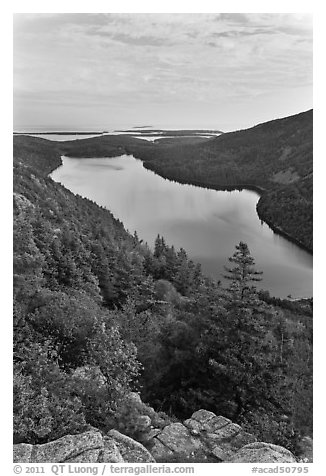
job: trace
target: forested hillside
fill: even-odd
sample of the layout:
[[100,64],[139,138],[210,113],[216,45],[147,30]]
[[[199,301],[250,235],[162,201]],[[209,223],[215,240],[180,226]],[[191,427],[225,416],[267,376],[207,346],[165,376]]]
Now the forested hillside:
[[[15,137],[14,148],[14,441],[35,443],[50,441],[68,433],[79,433],[91,425],[104,431],[134,420],[138,409],[126,405],[124,398],[129,389],[140,390],[143,399],[161,413],[162,419],[186,418],[200,408],[205,408],[239,423],[263,440],[281,444],[295,451],[301,437],[312,433],[312,301],[292,302],[272,299],[267,293],[257,294],[255,287],[256,273],[254,262],[246,245],[239,243],[226,271],[230,285],[226,288],[203,276],[199,265],[189,260],[185,249],[177,250],[165,243],[164,237],[157,237],[152,251],[135,236],[130,236],[109,211],[73,194],[47,177],[48,173],[60,164],[60,154],[85,150],[85,142],[91,155],[95,144],[101,144],[103,155],[116,155],[118,150],[128,152],[128,147],[139,148],[139,141],[129,138],[129,146],[123,145],[124,138],[103,138],[59,144],[37,138]],[[157,146],[148,144],[140,153]],[[136,423],[132,437],[138,434]]]
[[257,208],[260,217],[278,231],[284,233],[309,250],[313,247],[312,228],[313,117],[312,110],[300,114],[258,125],[250,129],[224,134],[200,144],[152,147],[147,147],[131,149],[132,153],[143,160],[146,166],[163,176],[181,182],[196,184],[214,188],[229,188],[242,187],[256,189],[263,194]]

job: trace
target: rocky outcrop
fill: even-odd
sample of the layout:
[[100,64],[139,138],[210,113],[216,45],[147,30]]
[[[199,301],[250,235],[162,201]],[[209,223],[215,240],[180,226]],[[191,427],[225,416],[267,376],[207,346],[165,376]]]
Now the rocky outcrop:
[[203,444],[199,438],[193,437],[188,429],[182,423],[172,423],[164,428],[164,429],[153,438],[152,443],[151,452],[156,459],[163,460],[167,457],[170,457],[174,455],[193,455],[204,452]]
[[93,463],[108,462],[112,463],[127,462],[137,462],[141,463],[156,462],[147,449],[137,442],[115,430],[110,431],[108,436],[103,437],[99,431],[92,430],[78,435],[68,435],[52,442],[41,445],[18,444],[14,446],[14,462],[25,463],[64,463],[68,462],[75,463]]
[[119,451],[123,458],[124,462],[134,463],[143,462],[155,462],[155,460],[149,451],[140,443],[127,436],[122,434],[115,430],[109,430],[108,436],[114,441],[117,446]]
[[238,451],[232,456],[228,462],[233,463],[273,463],[277,462],[282,463],[293,463],[297,462],[295,458],[292,453],[288,450],[281,446],[260,442],[250,444],[246,445]]
[[153,428],[153,422],[157,419],[157,415],[151,419],[147,416],[143,426],[147,428],[146,436],[141,432],[143,444],[116,430],[110,430],[105,437],[96,429],[77,435],[67,435],[55,441],[41,445],[18,444],[14,446],[14,462],[27,463],[61,463],[65,462],[92,463],[101,462],[120,463],[191,462],[226,462],[235,463],[239,462],[256,463],[291,463],[297,460],[290,451],[280,446],[256,441],[255,436],[243,430],[241,426],[222,416],[218,416],[206,410],[199,410],[182,423],[167,421],[163,428]]
[[226,461],[236,453],[238,449],[249,443],[255,442],[256,438],[252,435],[246,432],[238,425],[233,423],[228,419],[222,416],[217,416],[213,413],[205,410],[199,410],[192,415],[190,419],[185,420],[183,424],[179,423],[173,423],[167,426],[152,439],[150,451],[158,461],[170,460],[175,456],[196,459],[219,462]]

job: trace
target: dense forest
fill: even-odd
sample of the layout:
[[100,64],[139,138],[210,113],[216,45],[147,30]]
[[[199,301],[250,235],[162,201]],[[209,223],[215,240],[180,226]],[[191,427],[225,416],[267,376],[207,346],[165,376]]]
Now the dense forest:
[[[107,136],[75,142],[55,143],[39,138],[16,136],[14,140],[14,442],[45,443],[66,434],[78,433],[92,426],[106,432],[109,428],[121,427],[126,420],[133,420],[137,409],[126,403],[125,397],[130,389],[139,391],[143,400],[153,406],[163,419],[186,418],[201,407],[228,417],[264,441],[282,444],[296,453],[301,438],[312,433],[312,300],[295,302],[273,298],[266,292],[257,292],[255,283],[262,277],[245,243],[235,243],[234,255],[225,261],[229,286],[225,287],[202,274],[200,266],[189,259],[184,249],[176,250],[159,235],[151,248],[126,232],[122,224],[107,210],[86,199],[76,196],[49,178],[48,174],[60,164],[60,153],[83,156],[97,154],[110,156],[133,151],[154,169],[164,162],[168,174],[177,173],[178,150],[172,145],[152,156],[157,144],[146,144],[128,136]],[[181,157],[187,157],[184,179],[192,181],[190,171],[198,168],[200,181],[221,156],[235,165],[223,172],[230,184],[237,183],[227,171],[242,167],[235,151],[245,149],[244,140],[234,141],[234,156],[219,152],[231,146],[226,135],[191,147],[199,147],[199,156],[182,146]],[[300,177],[308,177],[310,167],[286,153]],[[274,189],[270,176],[276,168],[272,169],[260,179],[271,194],[281,194],[282,187]],[[260,186],[249,173],[241,179]],[[279,151],[284,150],[285,144],[276,146],[277,132],[271,141]],[[291,147],[299,146],[299,139],[295,135]],[[293,198],[288,188],[284,200]],[[257,177],[263,170],[257,163]],[[301,179],[295,183],[299,191]],[[204,166],[209,150],[211,156]]]

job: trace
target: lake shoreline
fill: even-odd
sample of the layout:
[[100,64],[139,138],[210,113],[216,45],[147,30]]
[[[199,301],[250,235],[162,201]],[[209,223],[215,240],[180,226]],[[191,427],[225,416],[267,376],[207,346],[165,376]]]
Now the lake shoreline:
[[267,194],[267,189],[251,184],[236,184],[231,186],[229,185],[217,185],[212,183],[199,181],[200,180],[190,180],[174,179],[157,171],[151,167],[139,157],[138,159],[142,161],[145,168],[152,171],[163,178],[182,184],[192,185],[208,189],[219,191],[247,190],[256,192],[260,197],[257,203],[256,207],[257,217],[265,223],[271,228],[274,233],[281,236],[296,245],[300,248],[308,253],[313,256],[313,251],[298,240],[274,224],[263,215],[258,209],[260,199],[266,192]]
[[[273,234],[274,234],[275,238],[274,239],[275,243],[277,243],[276,235],[280,236],[289,244],[285,245],[279,245],[283,247],[286,246],[290,251],[291,247],[290,243],[293,243],[297,247],[297,251],[295,251],[295,247],[289,256],[292,256],[292,253],[298,254],[298,256],[301,256],[299,250],[300,249],[306,253],[307,258],[303,258],[307,260],[307,264],[311,258],[311,253],[303,247],[289,238],[286,234],[281,232],[281,230],[276,230],[268,223],[262,219],[257,211],[257,203],[259,200],[259,198],[263,192],[262,189],[251,184],[242,184],[239,186],[229,186],[225,187],[217,186],[214,184],[204,184],[199,181],[194,181],[191,183],[187,183],[187,181],[180,181],[172,179],[169,177],[165,177],[149,167],[146,167],[146,163],[141,159],[136,157],[135,158],[133,154],[123,154],[112,157],[108,157],[103,156],[99,157],[86,157],[82,158],[71,155],[66,154],[62,154],[60,158],[60,163],[59,167],[53,167],[53,171],[50,172],[50,179],[55,181],[57,180],[53,178],[52,173],[60,167],[65,165],[65,158],[68,161],[72,160],[74,161],[75,159],[82,164],[82,162],[88,160],[88,164],[90,164],[85,167],[90,167],[93,161],[98,160],[99,164],[102,163],[102,158],[105,163],[106,159],[121,161],[122,158],[121,165],[124,161],[124,155],[127,161],[127,164],[129,164],[129,161],[132,160],[139,163],[137,171],[142,169],[148,173],[152,174],[165,183],[165,180],[172,185],[173,184],[180,187],[185,186],[190,186],[190,190],[192,187],[204,190],[211,191],[211,193],[218,192],[218,191],[223,192],[239,192],[244,191],[242,192],[252,193],[251,206],[252,211],[248,216],[249,220],[248,223],[251,223],[252,218],[249,218],[250,217],[255,215],[256,217],[257,223],[261,223],[261,225],[265,225],[269,231],[269,233],[264,240],[267,240],[265,245],[265,241],[261,242],[261,238],[259,238],[260,242],[260,248],[262,251],[262,247],[266,247],[271,250],[267,253],[271,256],[274,255],[273,248],[269,248]],[[103,201],[96,200],[96,196],[89,195],[80,191],[80,190],[69,187],[69,183],[65,185],[65,182],[60,181],[61,185],[68,188],[71,192],[77,194],[97,203],[100,206],[109,209],[113,215],[123,223],[126,230],[130,230],[128,231],[132,234],[135,229],[139,233],[144,232],[144,228],[135,222],[133,217],[131,222],[129,221],[132,216],[135,212],[130,215],[130,200],[129,203],[129,207],[128,216],[120,213],[116,207],[118,202],[116,204],[116,199],[113,199],[113,203],[109,202],[104,206]],[[267,281],[264,287],[265,287],[271,291],[271,295],[278,297],[285,300],[287,294],[279,289],[281,284],[276,284],[275,277],[275,272],[282,272],[284,262],[285,268],[285,273],[287,273],[286,269],[291,269],[286,266],[293,266],[294,260],[291,257],[289,263],[284,256],[284,260],[280,261],[280,266],[279,269],[281,271],[276,271],[275,262],[273,263],[274,269],[274,278],[272,273],[270,276],[267,271],[266,263],[268,263],[268,259],[265,264],[260,264],[261,269],[266,270],[266,277]],[[176,242],[172,241],[176,238],[169,236],[164,228],[160,228],[160,226],[156,226],[159,224],[155,222],[155,226],[153,223],[150,233],[158,233],[168,239],[172,243],[178,247],[183,247],[188,250],[193,255],[197,262],[202,262],[198,254],[198,247],[200,242],[198,237],[197,244],[191,240],[188,244],[187,239],[183,242],[180,238],[184,235],[179,235]],[[297,282],[296,278],[293,283],[295,285],[289,290],[289,294],[295,295],[298,299],[303,297],[312,296],[312,292],[309,284],[307,291]],[[232,210],[239,210],[235,213],[240,213],[239,217],[242,217],[241,222],[242,220],[243,226],[247,221],[247,211],[237,207]],[[212,262],[208,261],[204,258],[203,265],[209,268],[205,272],[212,276]],[[260,263],[265,263],[265,257],[261,262],[262,256],[259,252],[259,248],[257,248],[255,252],[255,256]],[[214,245],[212,249],[209,244],[207,249],[204,243],[202,248],[204,253],[202,257],[206,256],[207,251],[211,252],[214,248]],[[150,236],[146,235],[141,235],[146,242],[150,243],[154,240],[154,236]],[[181,215],[177,216],[177,219],[176,223],[183,223],[181,217],[184,216],[192,217],[192,215],[187,212],[185,215]],[[226,217],[226,223],[232,223],[228,221],[232,220],[234,215],[234,211],[230,214],[228,213]],[[217,257],[216,263],[218,264],[218,271],[221,265],[220,261],[219,252],[215,255],[215,252],[213,250],[215,256]],[[132,182],[128,182],[130,184],[138,180],[135,178],[140,176],[138,175],[132,175],[131,177]],[[222,252],[224,256],[228,257],[228,251],[224,249]],[[148,216],[157,216],[152,209]],[[245,231],[245,235],[240,236],[242,240],[245,239],[245,236],[249,236],[246,231]],[[226,194],[224,199],[228,204],[228,194]],[[110,170],[115,168],[115,163],[111,166],[113,167],[109,166]],[[74,168],[72,169],[72,173],[71,177],[75,176]],[[219,241],[219,234],[217,234],[215,240]],[[261,236],[257,228],[257,237]],[[160,187],[156,189],[157,184],[153,190],[160,190]],[[222,225],[221,231],[223,234],[224,225]],[[136,210],[139,210],[138,205],[135,204]],[[200,216],[205,218],[206,212]],[[222,249],[226,245],[221,242]],[[231,202],[229,203],[233,203],[234,198],[230,198]],[[167,220],[169,220],[172,218],[168,215]],[[129,165],[126,165],[126,169],[128,171]],[[79,165],[85,170],[84,165]],[[247,230],[247,225],[245,225],[244,230]],[[145,233],[148,233],[148,231],[145,227]],[[211,238],[209,242],[212,243],[213,238]],[[163,188],[170,187],[170,185],[167,185]],[[271,285],[271,283],[274,279],[274,284]],[[219,211],[219,207],[214,209]],[[285,283],[283,289],[286,290]],[[140,191],[139,186],[136,190]],[[278,257],[276,263],[280,260]],[[214,220],[212,223],[216,223],[214,218]],[[197,252],[193,250],[197,248]],[[162,221],[163,225],[166,222]],[[102,183],[103,188],[103,181],[98,184]],[[198,204],[202,203],[200,200]],[[215,275],[215,271],[214,270],[213,275]],[[162,208],[158,209],[162,211]],[[141,225],[144,225],[143,221]],[[176,226],[182,226],[181,224]],[[251,241],[248,241],[249,245]],[[123,164],[123,169],[125,167]],[[191,192],[192,194],[196,192]],[[233,209],[231,207],[230,211]],[[165,219],[163,216],[163,221]],[[220,246],[218,248],[220,251]],[[276,286],[274,290],[274,285]],[[216,244],[215,246],[217,251]],[[145,180],[145,184],[147,183]],[[140,187],[142,189],[144,187]],[[120,205],[117,206],[120,207]],[[206,205],[205,208],[206,211]],[[211,225],[216,226],[217,225]],[[182,228],[179,229],[182,230]],[[192,247],[195,246],[195,248]],[[138,182],[141,183],[143,182]],[[104,185],[105,187],[105,182]],[[190,192],[185,192],[188,193]],[[156,220],[157,222],[157,217]],[[164,212],[163,215],[164,216]]]
[[[264,222],[276,234],[286,239],[308,253],[313,257],[313,251],[298,240],[274,224],[270,220],[266,219],[262,213],[258,211],[259,206],[259,202],[262,196],[267,193],[267,189],[251,184],[236,184],[231,186],[229,185],[224,186],[211,183],[204,182],[197,180],[185,180],[179,179],[177,180],[161,173],[160,173],[150,166],[150,164],[139,157],[136,157],[132,154],[125,151],[116,157],[120,157],[126,153],[127,155],[131,155],[137,160],[141,161],[145,169],[149,170],[159,176],[172,182],[187,185],[191,185],[209,190],[224,191],[246,190],[256,192],[260,197],[256,205],[256,211],[258,218]],[[89,157],[75,157],[62,155],[60,158],[60,164],[48,173],[48,178],[58,167],[63,166],[62,157],[84,159],[93,159],[100,158],[95,156]],[[113,157],[108,156],[102,158],[112,159]]]

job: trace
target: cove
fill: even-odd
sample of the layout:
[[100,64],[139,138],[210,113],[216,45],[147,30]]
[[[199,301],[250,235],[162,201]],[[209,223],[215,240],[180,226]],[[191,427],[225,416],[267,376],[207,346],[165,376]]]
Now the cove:
[[267,224],[261,222],[256,212],[256,207],[259,197],[257,193],[249,190],[219,191],[178,183],[165,179],[151,171],[144,168],[142,162],[129,155],[110,158],[74,158],[62,157],[63,164],[50,175],[53,180],[59,182],[74,193],[89,199],[110,210],[116,218],[122,221],[124,225],[132,234],[137,231],[138,236],[152,247],[157,234],[163,235],[168,245],[174,245],[176,249],[183,247],[193,261],[201,263],[203,272],[223,282],[224,266],[228,264],[228,257],[233,254],[235,246],[240,241],[246,242],[255,261],[257,269],[263,271],[263,280],[256,284],[258,288],[269,290],[271,295],[284,298],[290,295],[295,298],[312,296],[313,260],[311,255],[286,239],[272,231]]

